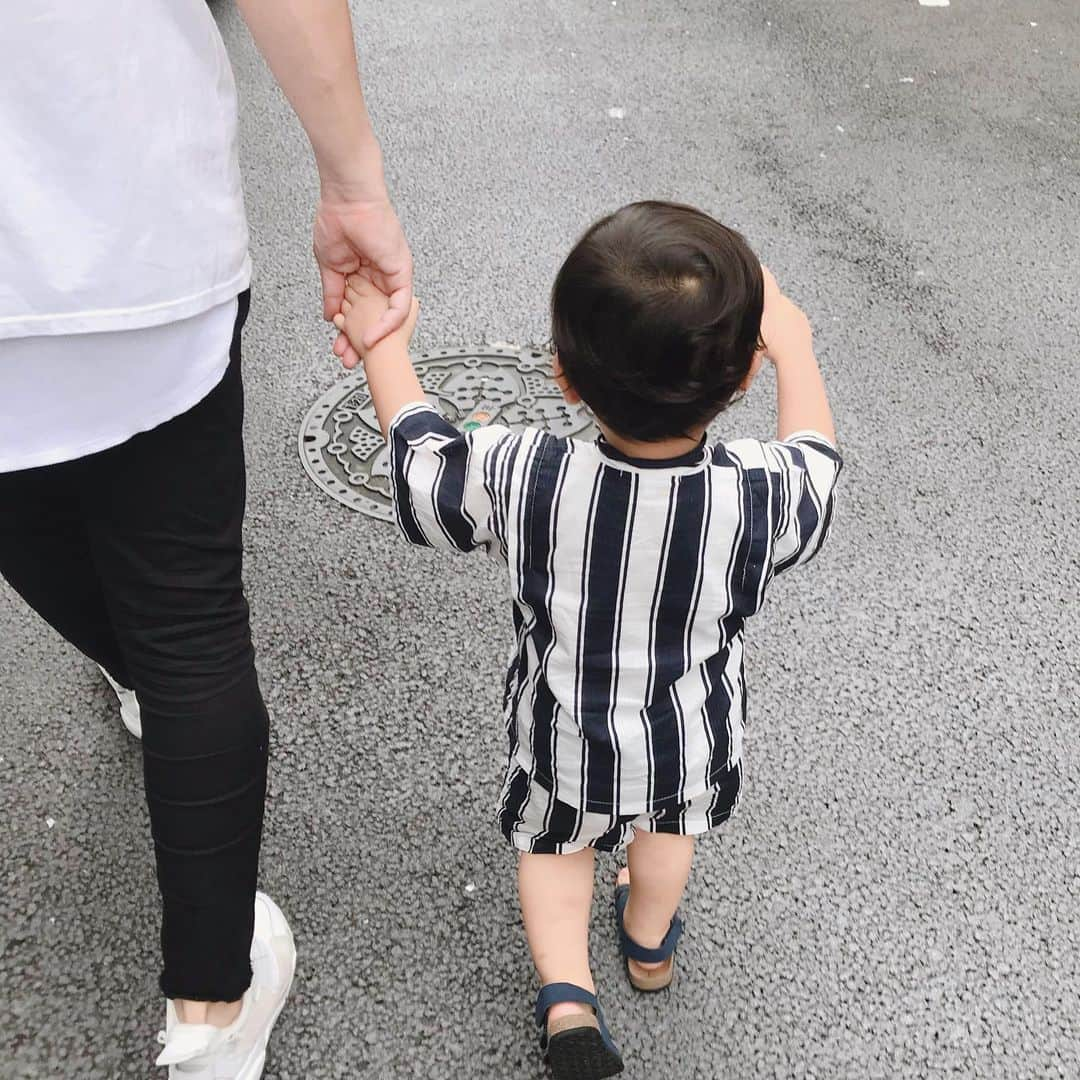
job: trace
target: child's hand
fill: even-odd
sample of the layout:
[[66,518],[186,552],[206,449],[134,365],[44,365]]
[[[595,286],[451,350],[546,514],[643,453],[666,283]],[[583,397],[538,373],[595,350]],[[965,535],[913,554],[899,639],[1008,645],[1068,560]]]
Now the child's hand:
[[[346,283],[345,298],[342,304],[342,313],[334,317],[334,325],[346,335],[358,354],[364,356],[368,350],[363,348],[363,340],[366,333],[377,324],[389,307],[389,298],[377,288],[368,277],[358,274],[349,278]],[[398,330],[384,338],[380,344],[395,343],[406,352],[417,322],[419,302],[414,298],[405,324]]]
[[772,273],[763,265],[765,292],[761,331],[766,356],[774,363],[813,354],[812,330],[808,318],[802,310],[782,293]]

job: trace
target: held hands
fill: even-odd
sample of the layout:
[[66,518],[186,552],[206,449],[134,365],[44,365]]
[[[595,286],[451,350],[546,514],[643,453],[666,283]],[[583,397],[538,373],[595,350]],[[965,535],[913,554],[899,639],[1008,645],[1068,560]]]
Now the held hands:
[[413,265],[410,250],[395,212],[388,198],[362,199],[327,193],[325,189],[316,214],[313,249],[322,277],[325,319],[336,324],[342,312],[348,276],[364,271],[383,294],[383,308],[380,316],[364,326],[363,333],[351,338],[343,333],[338,337],[333,350],[348,370],[359,364],[361,348],[369,349],[384,337],[401,328],[409,318],[413,299]]
[[[416,326],[420,302],[410,295],[410,303],[403,320],[396,328],[380,333],[393,309],[394,297],[387,295],[365,271],[344,279],[344,289],[339,313],[333,316],[333,323],[358,357],[366,357],[379,341],[396,347],[407,356],[409,344]],[[350,364],[344,361],[346,367],[353,367],[356,363]]]
[[419,303],[413,298],[402,325],[369,348],[363,343],[372,337],[372,328],[380,325],[390,307],[391,300],[366,273],[352,275],[346,280],[340,313],[333,322],[363,358],[369,391],[384,438],[395,416],[407,405],[425,403],[427,398],[409,359],[408,348],[418,315]]
[[813,356],[812,330],[807,316],[794,302],[782,293],[772,273],[763,266],[765,292],[761,331],[765,355],[775,364]]

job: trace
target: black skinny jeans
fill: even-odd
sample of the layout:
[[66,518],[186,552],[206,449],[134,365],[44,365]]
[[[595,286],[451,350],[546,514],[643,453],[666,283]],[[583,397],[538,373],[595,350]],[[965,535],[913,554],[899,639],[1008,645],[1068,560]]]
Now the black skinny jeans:
[[142,712],[144,773],[163,907],[161,988],[168,997],[231,1001],[241,996],[251,979],[249,954],[266,781],[268,718],[258,685],[242,581],[242,524],[246,497],[240,339],[250,300],[242,294],[226,374],[220,384],[192,410],[119,446],[63,464],[0,474],[0,574],[62,636],[138,694]]

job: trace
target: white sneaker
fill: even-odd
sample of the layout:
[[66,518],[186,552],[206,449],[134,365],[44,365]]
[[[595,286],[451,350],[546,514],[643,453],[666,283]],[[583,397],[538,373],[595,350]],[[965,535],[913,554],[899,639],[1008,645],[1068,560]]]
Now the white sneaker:
[[135,691],[121,686],[112,677],[102,666],[98,665],[99,669],[114,691],[119,701],[122,721],[127,730],[135,737],[141,739],[142,735],[141,720],[141,711]]
[[289,994],[295,970],[296,953],[291,931],[283,913],[269,897],[259,891],[255,900],[255,925],[251,951],[253,982],[244,996],[240,1015],[229,1027],[223,1029],[203,1024],[188,1024],[178,1021],[172,1000],[167,1000],[166,1029],[157,1036],[164,1046],[155,1064],[169,1067],[169,1080],[258,1080],[262,1077],[270,1034]]

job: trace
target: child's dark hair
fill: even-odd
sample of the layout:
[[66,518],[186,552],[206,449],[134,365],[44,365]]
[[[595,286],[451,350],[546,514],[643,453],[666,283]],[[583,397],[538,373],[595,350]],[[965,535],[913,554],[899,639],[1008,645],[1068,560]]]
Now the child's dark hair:
[[750,370],[758,346],[765,291],[761,266],[741,235],[697,209],[673,203],[650,201],[631,204],[595,223],[576,244],[557,275],[552,296],[553,341],[566,378],[599,419],[617,433],[643,442],[686,435],[693,428],[709,422],[733,400]]

